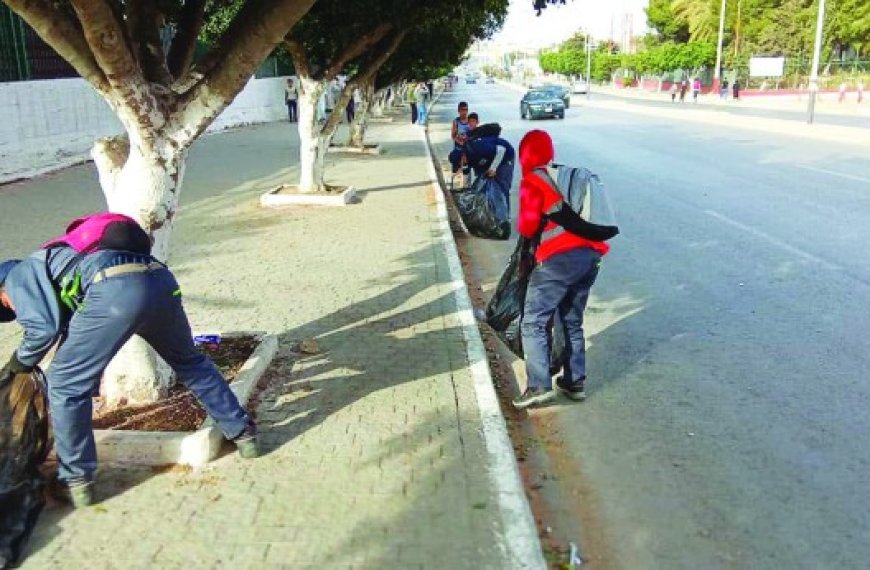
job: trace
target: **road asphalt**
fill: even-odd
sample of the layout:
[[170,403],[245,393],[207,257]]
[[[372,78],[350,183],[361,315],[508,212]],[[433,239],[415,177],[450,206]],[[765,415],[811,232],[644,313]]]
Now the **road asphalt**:
[[[433,125],[449,123],[458,100],[466,100],[484,122],[497,121],[504,127],[503,136],[516,145],[525,131],[540,127],[554,136],[557,162],[590,167],[606,184],[622,230],[606,259],[587,312],[589,399],[581,405],[563,403],[544,412],[575,467],[575,482],[593,490],[596,521],[618,568],[866,568],[870,559],[870,429],[867,337],[870,332],[870,223],[870,161],[865,148],[743,128],[752,118],[735,114],[728,129],[692,121],[690,109],[675,108],[664,117],[594,107],[576,97],[564,120],[522,121],[519,116],[520,93],[500,85],[461,85],[444,97],[432,117]],[[486,291],[491,292],[514,243],[472,239],[469,247]],[[516,212],[517,173],[511,207]]]

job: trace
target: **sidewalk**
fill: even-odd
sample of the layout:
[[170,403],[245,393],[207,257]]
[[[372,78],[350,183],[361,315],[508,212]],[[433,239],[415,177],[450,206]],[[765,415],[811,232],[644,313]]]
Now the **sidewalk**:
[[[267,456],[246,463],[228,454],[201,472],[140,470],[103,465],[98,479],[107,498],[98,506],[80,511],[57,507],[43,512],[22,568],[68,567],[109,568],[539,568],[543,564],[534,527],[507,440],[493,440],[504,420],[488,406],[485,361],[475,355],[475,326],[457,284],[455,250],[445,231],[443,205],[433,186],[420,131],[397,118],[397,123],[370,127],[368,139],[382,143],[381,157],[329,155],[328,182],[355,184],[363,203],[346,208],[261,210],[258,195],[280,182],[294,180],[298,138],[289,123],[277,123],[211,136],[195,144],[189,159],[170,263],[184,288],[186,304],[195,329],[266,330],[280,334],[281,346],[258,410]],[[0,256],[25,255],[74,216],[103,207],[92,164],[0,188],[4,219]],[[302,357],[291,350],[301,339],[316,339],[322,353]],[[4,331],[0,351],[12,351],[17,337]]]

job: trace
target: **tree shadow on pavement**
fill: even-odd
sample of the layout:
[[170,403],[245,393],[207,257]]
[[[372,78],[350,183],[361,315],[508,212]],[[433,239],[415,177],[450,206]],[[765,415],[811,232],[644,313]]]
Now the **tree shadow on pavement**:
[[443,283],[431,251],[424,248],[400,260],[408,269],[387,274],[377,281],[399,282],[394,286],[363,301],[356,302],[280,335],[284,370],[273,370],[273,383],[262,399],[257,415],[272,427],[264,427],[263,436],[270,448],[276,448],[315,428],[332,415],[378,391],[389,389],[407,382],[426,379],[437,382],[436,377],[466,366],[466,362],[455,360],[455,343],[462,340],[461,328],[444,326],[444,312],[453,312],[452,294],[431,291]]

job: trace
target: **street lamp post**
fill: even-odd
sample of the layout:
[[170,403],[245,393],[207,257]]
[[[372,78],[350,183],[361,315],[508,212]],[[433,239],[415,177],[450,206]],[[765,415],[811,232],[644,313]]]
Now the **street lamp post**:
[[721,76],[720,69],[721,71],[722,54],[724,35],[724,29],[726,9],[726,0],[722,0],[721,5],[717,52],[716,66],[714,71],[713,90],[720,90]]
[[586,38],[586,47],[587,65],[586,88],[586,97],[588,101],[590,99],[591,85],[592,85],[591,78],[591,36],[587,31]]
[[812,65],[809,90],[810,88],[808,107],[808,124],[812,124],[814,120],[814,112],[815,104],[819,88],[818,83],[818,69],[820,61],[821,47],[823,32],[825,9],[825,0],[819,0],[819,5],[815,39],[814,53]]

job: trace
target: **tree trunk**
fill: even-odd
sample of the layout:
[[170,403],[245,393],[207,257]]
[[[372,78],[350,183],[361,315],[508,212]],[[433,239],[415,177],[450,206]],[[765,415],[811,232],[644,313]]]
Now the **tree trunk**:
[[[126,138],[102,139],[96,143],[92,152],[110,211],[126,214],[137,220],[153,238],[152,254],[161,261],[166,261],[179,192],[183,179],[186,151],[178,151],[165,135],[153,133],[147,146],[139,145],[131,148]],[[134,337],[119,352],[106,370],[103,380],[103,392],[110,407],[124,402],[139,403],[152,402],[165,396],[172,382],[171,368],[140,338]]]
[[349,134],[348,145],[361,148],[364,146],[364,141],[369,111],[375,98],[373,85],[370,83],[360,87],[361,100],[355,111],[354,121],[349,126]]
[[317,114],[317,104],[326,87],[326,83],[308,78],[300,77],[300,89],[298,101],[298,124],[300,143],[300,156],[299,165],[300,171],[299,192],[316,192],[323,189],[324,160],[328,144],[328,137],[322,133],[322,127]]

